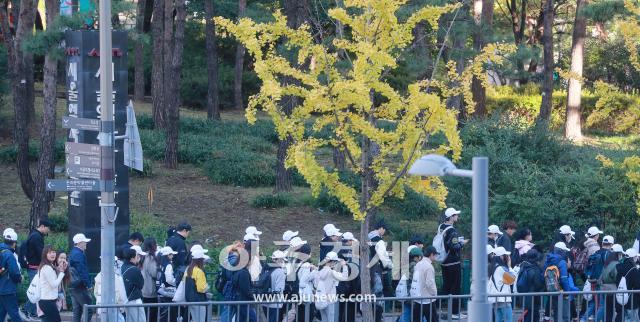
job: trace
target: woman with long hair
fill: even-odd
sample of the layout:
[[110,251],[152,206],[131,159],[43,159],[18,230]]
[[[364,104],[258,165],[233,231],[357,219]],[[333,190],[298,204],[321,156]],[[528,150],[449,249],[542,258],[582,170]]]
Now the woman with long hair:
[[[178,253],[168,246],[167,246],[160,249],[159,253],[158,264],[160,265],[159,276],[157,277],[159,298],[159,303],[172,303],[172,300],[175,293],[178,282],[176,279],[172,263],[173,257]],[[177,321],[178,313],[178,307],[162,306],[159,309],[159,318],[161,322],[173,322]]]
[[[209,288],[204,271],[204,261],[209,258],[203,250],[194,250],[191,254],[191,262],[186,271],[184,280],[185,284],[185,298],[187,302],[206,302],[207,298],[206,293]],[[202,322],[206,321],[206,306],[195,306],[191,305],[188,309],[192,322]]]
[[68,268],[66,262],[60,262],[57,266],[55,265],[57,254],[56,250],[50,244],[44,247],[42,255],[41,263],[38,270],[40,287],[40,300],[38,301],[38,305],[43,314],[42,321],[49,322],[60,322],[61,320],[57,304],[59,296],[59,290],[65,275],[64,271]]
[[55,262],[56,267],[62,265],[66,266],[63,279],[59,289],[59,295],[57,303],[58,307],[60,311],[68,309],[66,301],[66,287],[70,286],[71,277],[68,266],[68,254],[62,250],[58,250],[57,255]]
[[[159,262],[157,254],[157,243],[155,238],[149,237],[144,240],[142,247],[143,251],[147,253],[142,263],[142,272],[144,280],[144,285],[142,291],[143,303],[158,303],[158,296],[156,288],[156,282]],[[149,322],[156,322],[158,318],[158,307],[149,307],[147,310],[147,315],[149,319]]]

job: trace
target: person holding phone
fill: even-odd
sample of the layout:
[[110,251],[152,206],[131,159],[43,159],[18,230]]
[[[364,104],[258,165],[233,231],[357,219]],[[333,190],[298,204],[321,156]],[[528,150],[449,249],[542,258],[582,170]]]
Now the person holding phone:
[[50,245],[46,245],[43,250],[41,262],[38,270],[40,286],[40,299],[38,302],[38,306],[43,314],[41,318],[43,322],[60,322],[61,320],[58,307],[59,289],[64,278],[67,267],[66,261],[60,261],[56,266],[57,251]]

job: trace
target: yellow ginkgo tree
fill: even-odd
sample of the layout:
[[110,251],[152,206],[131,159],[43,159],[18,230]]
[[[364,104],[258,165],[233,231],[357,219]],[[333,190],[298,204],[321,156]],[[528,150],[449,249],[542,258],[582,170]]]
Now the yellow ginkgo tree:
[[625,0],[624,3],[629,15],[620,24],[620,30],[626,46],[629,51],[631,64],[640,72],[640,61],[638,49],[640,45],[640,1],[636,0]]
[[[345,29],[346,36],[327,41],[316,41],[308,24],[294,30],[287,27],[286,17],[275,11],[273,22],[257,23],[247,18],[236,22],[220,17],[214,18],[220,34],[235,36],[255,59],[254,68],[262,83],[259,93],[250,98],[246,114],[248,121],[255,122],[257,110],[262,109],[270,116],[281,139],[289,137],[293,140],[286,157],[286,165],[297,169],[309,184],[314,195],[318,195],[323,189],[343,203],[361,224],[361,264],[368,260],[367,234],[372,213],[390,196],[402,198],[407,187],[432,198],[444,208],[447,191],[439,178],[408,177],[406,173],[411,164],[420,156],[431,153],[447,155],[456,160],[460,158],[462,145],[457,128],[457,111],[447,108],[446,99],[462,94],[469,109],[473,108],[470,87],[472,77],[475,73],[487,82],[483,67],[489,63],[501,64],[504,52],[512,50],[510,46],[490,44],[472,61],[464,72],[457,74],[452,66],[446,66],[450,71],[434,78],[413,83],[404,88],[395,88],[386,78],[412,44],[412,31],[419,22],[425,22],[437,31],[439,18],[443,14],[460,9],[460,5],[426,6],[403,21],[398,20],[396,13],[407,0],[344,0],[344,7],[329,9],[328,16]],[[334,148],[340,149],[346,157],[348,168],[360,178],[359,188],[347,183],[322,155]],[[295,96],[301,104],[285,114],[281,107],[283,100]],[[361,270],[363,292],[369,293],[368,270]],[[429,39],[436,48],[435,34]],[[282,52],[295,53],[293,59]],[[453,88],[447,84],[461,84]]]

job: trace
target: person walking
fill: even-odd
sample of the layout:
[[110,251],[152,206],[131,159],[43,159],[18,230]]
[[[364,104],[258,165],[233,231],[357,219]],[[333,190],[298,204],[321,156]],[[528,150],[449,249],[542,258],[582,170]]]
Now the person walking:
[[316,299],[315,306],[320,314],[322,322],[335,322],[336,314],[336,310],[337,298],[336,285],[341,281],[346,280],[348,272],[343,270],[345,261],[339,258],[337,253],[331,250],[326,256],[322,262],[323,264],[322,269],[318,271],[314,280],[314,284],[316,291]]
[[[236,300],[241,301],[254,301],[253,294],[251,290],[252,282],[251,275],[248,268],[249,264],[243,266],[233,274],[232,286],[236,293]],[[257,313],[252,305],[243,304],[235,306],[236,322],[257,322]],[[251,254],[249,253],[249,258],[251,258]],[[295,237],[293,240],[299,237]],[[246,251],[250,252],[250,250]]]
[[133,232],[129,237],[128,241],[125,243],[119,246],[116,251],[117,256],[121,261],[125,261],[123,259],[123,252],[133,246],[141,246],[144,240],[144,237],[142,233],[138,232]]
[[[116,256],[113,263],[114,267],[115,285],[115,304],[121,305],[125,305],[127,302],[127,297],[123,279],[121,275],[120,269],[122,265],[121,259]],[[94,279],[94,294],[96,301],[96,305],[102,305],[102,295],[101,291],[102,281],[102,272],[99,272]],[[125,322],[124,314],[124,309],[120,308],[117,312],[117,322]],[[106,318],[107,309],[98,309],[98,314],[101,318],[103,322]]]
[[532,241],[532,233],[530,229],[526,228],[521,228],[516,234],[515,250],[512,254],[512,264],[514,267],[522,262],[524,255],[536,245]]
[[17,260],[14,255],[18,239],[17,233],[11,228],[8,228],[3,231],[4,242],[0,246],[0,266],[3,272],[0,276],[0,321],[5,321],[7,314],[12,322],[22,322],[19,312],[17,293],[17,286],[22,282],[22,278]]
[[[616,281],[616,285],[620,285],[620,281],[624,277],[626,281],[626,286],[627,290],[640,290],[640,271],[637,266],[640,254],[632,247],[632,248],[626,250],[624,260],[616,266],[617,274]],[[625,321],[625,317],[628,318],[634,315],[634,310],[637,310],[640,304],[640,297],[637,293],[635,294],[631,293],[626,304],[622,305],[619,301],[622,296],[616,296],[615,311],[616,315],[615,322],[621,322]]]
[[338,322],[348,322],[355,321],[356,312],[358,309],[358,303],[353,298],[361,293],[360,277],[359,248],[359,242],[351,232],[345,232],[342,237],[343,241],[343,249],[338,255],[346,261],[347,274],[348,278],[346,281],[340,281],[338,284],[337,290],[339,294],[343,294],[349,300],[339,303],[339,307]]
[[64,265],[66,268],[64,277],[60,287],[57,306],[58,306],[59,311],[67,310],[66,289],[69,285],[71,276],[70,276],[68,260],[68,254],[63,250],[57,250],[57,257],[54,266]]
[[[209,288],[204,271],[204,262],[210,258],[205,253],[203,249],[197,249],[191,253],[192,260],[186,272],[184,280],[185,284],[185,298],[187,302],[207,302],[207,292]],[[191,322],[203,322],[207,321],[207,306],[190,305],[188,310],[191,317]]]
[[342,234],[339,229],[338,229],[332,224],[328,224],[323,227],[323,234],[324,236],[320,243],[320,259],[323,260],[329,252],[333,251],[337,251],[340,247],[340,243]]
[[[142,290],[144,286],[144,280],[142,272],[138,266],[142,256],[147,256],[148,254],[142,251],[140,246],[135,245],[122,251],[124,262],[121,269],[123,279],[127,298],[127,305],[142,305]],[[146,316],[144,308],[140,306],[128,306],[126,309],[126,322],[146,322]]]
[[[270,275],[271,282],[270,293],[278,296],[276,300],[282,301],[284,300],[283,293],[285,287],[286,277],[285,262],[286,264],[286,253],[280,250],[276,250],[272,254],[271,258],[273,265]],[[285,312],[282,303],[274,303],[272,304],[266,304],[263,308],[263,310],[268,322],[275,322],[282,321]]]
[[488,245],[489,245],[495,248],[499,246],[497,246],[497,241],[499,237],[503,235],[503,232],[500,231],[498,226],[496,225],[490,225],[487,229],[488,241]]
[[[52,225],[50,221],[46,219],[43,219],[39,221],[38,227],[31,232],[26,241],[26,250],[25,254],[18,254],[25,259],[26,268],[29,280],[30,284],[39,269],[42,257],[42,253],[45,245],[44,242],[44,237],[50,232],[50,228]],[[25,316],[30,320],[38,319],[36,312],[36,305],[27,300],[24,306]]]
[[[387,231],[387,225],[382,219],[375,224],[374,230],[368,233],[370,249],[370,261],[377,257],[378,261],[374,262],[370,269],[370,274],[372,289],[372,293],[379,297],[388,296],[393,296],[393,289],[391,285],[391,275],[390,273],[393,267],[393,263],[386,248],[387,245],[383,238]],[[375,310],[375,318],[376,322],[381,322],[384,309],[384,302],[377,302],[374,306]]]
[[412,278],[410,294],[411,297],[419,297],[422,299],[414,300],[412,315],[412,321],[419,322],[425,319],[429,322],[439,322],[439,317],[436,299],[429,299],[438,295],[435,279],[435,271],[433,264],[438,253],[435,247],[429,245],[424,251],[421,260],[415,266]]
[[[443,295],[460,295],[461,291],[461,251],[464,245],[468,243],[468,240],[463,240],[459,235],[458,231],[454,226],[459,219],[460,211],[453,208],[447,208],[444,214],[445,218],[445,222],[439,225],[438,230],[441,232],[447,230],[444,234],[444,244],[447,255],[445,260],[441,263],[443,280],[443,287],[442,289]],[[467,315],[460,313],[460,301],[453,298],[451,311],[453,319],[467,319]]]
[[[411,289],[416,264],[421,261],[423,257],[423,249],[415,245],[408,246],[409,258],[409,265],[408,270],[406,276],[404,274],[401,278],[406,279],[406,297],[412,297],[411,293]],[[398,322],[411,322],[413,314],[413,306],[412,301],[403,301],[402,312]],[[398,288],[404,285],[398,284]]]
[[[142,273],[144,281],[144,285],[142,291],[142,299],[143,303],[158,303],[158,298],[157,287],[160,285],[157,283],[159,267],[159,260],[156,240],[152,237],[147,237],[142,244],[142,251],[148,254],[142,259]],[[149,322],[158,322],[158,307],[149,307],[145,309]]]
[[[624,251],[621,245],[617,244],[614,244],[607,256],[604,263],[604,268],[597,283],[600,291],[613,291],[617,290],[616,277],[617,279],[617,265],[621,263],[624,256]],[[614,301],[615,303],[615,294],[605,294],[603,303],[602,300],[596,314],[596,321],[606,321],[608,322],[613,321],[613,317],[615,310]],[[606,236],[603,241],[608,238]]]
[[[554,292],[562,290],[566,292],[576,292],[580,290],[571,283],[572,279],[568,273],[567,253],[571,250],[562,242],[557,242],[554,246],[552,253],[548,254],[545,261],[545,279],[552,276],[555,280],[554,285],[557,285],[560,289],[556,290],[550,288],[551,284],[549,281],[545,281],[547,285],[547,291]],[[556,316],[562,316],[562,321],[569,321],[570,317],[570,304],[567,296],[563,296],[563,312],[557,312],[560,306],[556,297],[552,297],[551,302],[552,309]]]
[[[160,256],[159,260],[160,270],[158,294],[159,294],[158,301],[161,303],[171,303],[177,287],[177,283],[172,264],[172,259],[177,253],[170,246],[162,247],[159,252]],[[176,322],[178,314],[178,307],[162,306],[159,309],[159,318],[160,322]]]
[[511,322],[513,315],[511,302],[512,302],[511,293],[512,295],[511,287],[515,281],[515,273],[511,268],[511,253],[507,251],[504,247],[500,246],[495,248],[493,252],[495,256],[494,260],[495,265],[488,283],[488,288],[487,292],[490,294],[499,294],[505,296],[495,297],[489,297],[488,301],[493,304],[496,322]]
[[[590,287],[589,290],[592,291],[601,290],[601,275],[607,264],[606,262],[612,253],[611,249],[614,243],[614,238],[611,236],[605,236],[602,240],[602,247],[589,257],[589,263],[585,271],[587,278],[586,284],[588,282]],[[599,311],[605,301],[605,295],[600,294],[592,296],[592,300],[588,301],[587,309],[580,321],[587,321],[591,315],[596,315],[597,311]],[[589,238],[586,242],[589,242]]]
[[57,303],[58,301],[60,287],[65,276],[65,272],[67,268],[65,262],[61,262],[58,266],[55,266],[55,261],[57,256],[57,252],[50,244],[43,248],[41,257],[40,266],[38,270],[38,274],[40,291],[40,299],[38,302],[38,306],[43,314],[41,318],[42,322],[60,322],[61,320]]
[[189,253],[187,251],[186,240],[189,236],[191,229],[191,225],[185,222],[178,225],[175,231],[171,237],[166,241],[166,246],[171,247],[173,251],[178,252],[173,257],[172,261],[172,265],[174,273],[176,280],[181,281],[184,273],[188,264],[188,257]]
[[600,235],[604,233],[596,227],[594,226],[595,227],[590,227],[585,235],[586,239],[583,245],[588,251],[588,256],[590,256],[597,252],[600,248],[598,241],[599,241]]
[[[546,292],[545,283],[542,271],[539,263],[541,260],[541,254],[535,249],[530,249],[529,251],[521,256],[520,270],[516,281],[518,293],[527,293]],[[540,309],[542,306],[542,298],[537,296],[525,296],[523,299],[523,322],[536,322],[540,321]]]
[[[87,245],[91,240],[81,233],[75,235],[72,239],[74,246],[71,251],[69,257],[69,263],[72,280],[70,287],[73,311],[73,322],[82,322],[83,306],[87,304],[91,304],[92,299],[88,290],[92,287],[92,283],[89,277],[89,273],[87,259],[85,252]],[[92,315],[91,311],[88,311],[90,316],[89,321]]]

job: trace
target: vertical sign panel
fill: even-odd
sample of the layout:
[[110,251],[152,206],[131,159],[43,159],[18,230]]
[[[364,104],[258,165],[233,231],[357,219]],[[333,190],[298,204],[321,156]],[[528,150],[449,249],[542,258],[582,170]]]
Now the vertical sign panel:
[[[99,61],[99,34],[98,30],[66,31],[67,80],[68,116],[91,119],[100,119],[100,110]],[[99,261],[100,251],[100,222],[99,192],[85,191],[70,191],[68,205],[69,221],[69,239],[71,244],[71,237],[77,233],[83,233],[93,240],[87,250],[87,255],[91,272],[98,272],[100,267]],[[127,72],[127,33],[120,31],[113,31],[113,61],[114,75],[112,96],[114,103],[116,135],[124,135],[126,120],[126,107],[128,99]],[[129,232],[129,200],[128,169],[123,163],[123,152],[122,139],[115,142],[115,169],[116,175],[115,192],[115,201],[118,209],[116,225],[116,246],[126,242]],[[98,132],[73,129],[69,129],[68,142],[91,144],[99,144],[97,138]]]

